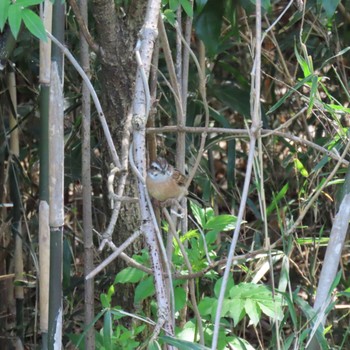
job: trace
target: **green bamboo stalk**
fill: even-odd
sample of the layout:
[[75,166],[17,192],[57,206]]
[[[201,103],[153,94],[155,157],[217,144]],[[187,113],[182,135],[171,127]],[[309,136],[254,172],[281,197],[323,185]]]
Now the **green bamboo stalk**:
[[[50,197],[49,201],[50,211],[49,219],[50,229],[50,260],[49,315],[48,344],[48,350],[58,350],[62,348],[62,322],[63,318],[62,301],[62,258],[63,236],[64,212],[63,192],[64,188],[64,139],[63,126],[64,106],[62,86],[63,78],[63,55],[54,45],[52,49],[51,74],[50,105],[49,122],[50,135],[49,144],[49,193]],[[65,6],[62,2],[56,1],[53,6],[53,33],[62,43],[64,38]]]

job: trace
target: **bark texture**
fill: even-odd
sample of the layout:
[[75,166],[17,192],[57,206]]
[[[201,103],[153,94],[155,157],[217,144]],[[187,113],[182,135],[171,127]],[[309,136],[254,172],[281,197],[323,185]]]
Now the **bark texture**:
[[[96,24],[96,32],[97,40],[102,49],[104,55],[100,57],[101,67],[99,78],[101,85],[101,98],[104,112],[112,134],[117,150],[120,154],[122,140],[126,118],[131,106],[136,67],[134,50],[139,32],[143,22],[144,13],[147,3],[146,1],[131,1],[128,8],[116,7],[114,0],[93,0],[93,12]],[[122,205],[113,237],[114,243],[118,246],[139,227],[139,210],[137,204],[126,203]],[[123,285],[123,290],[116,290],[117,303],[125,308],[133,306],[132,293],[127,292]],[[109,152],[103,148],[103,178],[106,182],[110,166]],[[125,195],[136,196],[135,179],[130,175],[126,188]],[[115,261],[116,267],[113,272],[119,272],[126,265],[120,258]],[[109,201],[106,193],[104,193],[104,213],[110,213],[108,206]],[[130,247],[126,252],[131,256],[135,247]],[[103,188],[107,188],[105,181]]]

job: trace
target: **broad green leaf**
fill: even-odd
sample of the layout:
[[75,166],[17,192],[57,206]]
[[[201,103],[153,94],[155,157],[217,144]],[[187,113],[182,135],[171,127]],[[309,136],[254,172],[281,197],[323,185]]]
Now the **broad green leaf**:
[[238,87],[233,84],[227,84],[220,86],[213,86],[212,91],[216,98],[232,109],[232,110],[244,115],[246,118],[250,118],[250,94],[248,90],[242,89]]
[[277,302],[272,305],[267,305],[263,303],[259,302],[257,302],[258,305],[262,312],[273,319],[273,320],[277,320],[281,321],[282,320],[284,315],[283,314],[282,306],[279,302],[278,304]]
[[180,287],[175,288],[174,292],[175,300],[175,311],[178,311],[182,309],[186,303],[186,293],[184,289],[180,286]]
[[251,299],[247,299],[244,304],[245,310],[249,317],[251,322],[256,326],[260,320],[261,314],[260,308],[259,308],[257,303]]
[[193,10],[191,2],[188,0],[180,0],[181,5],[185,12],[186,12],[187,16],[192,17],[193,17]]
[[134,297],[135,303],[138,303],[150,296],[154,294],[155,291],[154,286],[154,281],[152,276],[149,277],[139,283],[135,290],[135,295]]
[[[232,336],[233,339],[229,341],[229,345],[230,344],[232,349],[237,350],[255,350],[255,348],[246,340],[242,338],[236,337],[238,336]],[[283,349],[288,349],[286,348],[285,348]]]
[[206,222],[206,210],[200,207],[195,203],[192,201],[190,201],[190,206],[193,214],[196,220],[201,227],[205,227],[204,226]]
[[[225,297],[228,297],[232,288],[234,287],[234,282],[232,276],[230,276],[228,280],[225,293]],[[217,298],[219,297],[220,291],[222,284],[222,278],[220,278],[215,284],[214,289],[214,293]]]
[[195,21],[195,29],[198,36],[203,42],[207,50],[209,56],[215,56],[218,52],[220,40],[221,29],[224,11],[224,2],[215,0],[208,0],[208,1],[201,12],[197,17]]
[[2,32],[4,28],[4,26],[8,16],[8,12],[10,4],[10,0],[1,0],[0,3],[0,32]]
[[222,214],[224,215],[220,215],[212,217],[207,221],[203,228],[208,230],[212,230],[217,232],[224,231],[228,231],[234,229],[237,221],[237,217],[227,214]]
[[144,272],[138,269],[130,267],[127,267],[121,271],[116,275],[114,283],[136,283],[143,279],[147,274]]
[[309,175],[308,171],[307,170],[302,163],[298,158],[294,158],[294,163],[297,170],[299,171],[301,175],[307,178]]
[[110,306],[109,300],[107,295],[105,293],[101,293],[100,296],[101,303],[104,308],[109,308]]
[[171,9],[166,9],[163,13],[163,14],[169,23],[174,26],[175,24],[176,15],[175,15],[174,11],[170,10]]
[[326,14],[327,17],[329,18],[333,16],[338,5],[340,1],[341,0],[318,0],[319,4],[320,2],[321,4],[325,10]]
[[8,13],[8,19],[10,28],[13,35],[16,40],[20,29],[22,18],[22,10],[20,6],[16,4],[12,4],[9,8]]
[[47,42],[47,38],[44,26],[42,21],[39,16],[35,14],[32,10],[27,9],[23,9],[22,12],[22,18],[24,22],[27,29],[35,36],[41,40]]
[[40,4],[41,2],[42,4],[44,0],[16,0],[16,4],[24,8]]
[[[226,317],[229,313],[232,307],[231,302],[233,301],[229,299],[224,299],[222,305],[221,313],[221,317]],[[212,318],[214,321],[217,313],[217,310],[214,311],[212,315]]]
[[169,6],[170,10],[174,12],[175,11],[176,11],[179,5],[179,0],[169,0]]
[[208,297],[205,297],[199,302],[198,307],[199,311],[202,316],[210,315],[212,312],[213,305],[214,303],[217,299]]
[[229,315],[233,320],[234,322],[234,326],[236,326],[243,318],[246,314],[244,306],[245,305],[245,301],[243,299],[237,298],[239,299],[231,300],[231,302],[232,302],[230,310]]

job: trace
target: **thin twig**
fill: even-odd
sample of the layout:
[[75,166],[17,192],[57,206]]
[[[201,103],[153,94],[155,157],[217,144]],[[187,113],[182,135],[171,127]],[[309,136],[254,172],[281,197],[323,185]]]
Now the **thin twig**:
[[104,54],[102,47],[101,47],[95,42],[90,33],[80,12],[80,10],[75,0],[69,0],[69,3],[73,11],[77,21],[79,25],[79,27],[86,41],[90,47],[95,53],[100,54],[103,58]]
[[88,77],[82,68],[68,49],[57,40],[50,32],[46,31],[46,33],[51,40],[56,44],[69,60],[73,65],[80,75],[86,84],[89,90],[93,100],[104,132],[112,159],[116,167],[121,168],[121,166],[119,158],[115,148],[114,143],[109,130],[99,99]]
[[244,213],[248,196],[254,158],[256,140],[260,135],[261,121],[260,98],[261,70],[261,0],[256,0],[256,49],[253,69],[251,74],[252,78],[251,99],[251,107],[252,125],[250,131],[250,138],[248,160],[246,168],[246,173],[238,215],[235,230],[234,230],[227,260],[221,286],[217,305],[211,349],[216,350],[217,348],[219,333],[221,316],[225,293],[230,273],[236,246],[238,239]]
[[101,271],[116,258],[131,244],[140,236],[142,232],[138,231],[133,234],[125,241],[123,243],[120,247],[116,248],[114,244],[110,246],[115,248],[113,253],[107,258],[103,261],[92,271],[86,276],[86,280],[87,280],[94,277]]
[[[178,132],[179,130],[190,133],[202,133],[204,132],[211,133],[232,135],[233,138],[240,137],[249,137],[249,132],[245,129],[231,129],[215,127],[206,128],[204,127],[183,127],[181,128],[177,126],[164,126],[166,127],[155,128],[151,128],[147,129],[147,133],[159,133]],[[271,136],[275,136],[288,139],[316,150],[337,161],[340,161],[340,156],[330,150],[327,149],[310,141],[297,136],[291,134],[273,130],[269,129],[260,129],[263,138],[266,135]],[[341,163],[344,165],[349,165],[349,161],[341,158]]]
[[290,229],[287,230],[286,235],[288,235],[295,231],[295,230],[301,223],[303,219],[318,197],[322,192],[324,188],[328,185],[329,181],[334,177],[339,168],[342,163],[343,160],[347,154],[350,148],[350,138],[343,152],[334,168],[323,183],[309,200],[307,204],[302,210],[302,211]]
[[[163,208],[163,212],[168,222],[170,231],[173,236],[177,242],[188,270],[191,275],[193,272],[192,267],[190,262],[186,251],[176,231],[176,229],[172,220],[169,213],[166,208]],[[198,330],[200,338],[200,344],[204,345],[204,334],[202,321],[200,313],[198,309],[197,301],[196,300],[195,287],[193,279],[189,280],[190,296],[194,313],[196,317],[198,326]]]

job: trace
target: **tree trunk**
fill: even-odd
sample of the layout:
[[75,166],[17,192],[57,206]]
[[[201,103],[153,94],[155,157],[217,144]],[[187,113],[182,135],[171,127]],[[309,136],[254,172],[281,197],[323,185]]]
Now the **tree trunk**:
[[[134,49],[136,44],[138,33],[142,25],[144,13],[147,2],[141,1],[131,1],[128,8],[116,8],[114,0],[93,0],[93,11],[96,24],[97,39],[104,55],[100,56],[101,68],[99,79],[101,83],[101,99],[105,115],[118,152],[120,152],[127,115],[130,110],[136,69]],[[127,203],[127,205],[122,204],[117,224],[114,231],[113,242],[118,246],[126,240],[140,225],[138,204]],[[102,150],[103,167],[102,172],[104,184],[104,194],[103,209],[105,213],[110,213],[109,202],[106,184],[111,161],[105,144]],[[125,285],[122,291],[116,290],[117,303],[127,309],[133,309],[133,293],[125,290]],[[134,177],[130,174],[125,191],[125,195],[133,197],[137,194]],[[125,263],[120,259],[115,259],[116,273],[125,267]],[[132,256],[135,246],[130,246],[125,253]]]

